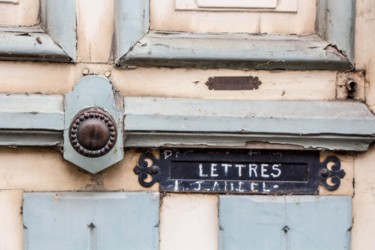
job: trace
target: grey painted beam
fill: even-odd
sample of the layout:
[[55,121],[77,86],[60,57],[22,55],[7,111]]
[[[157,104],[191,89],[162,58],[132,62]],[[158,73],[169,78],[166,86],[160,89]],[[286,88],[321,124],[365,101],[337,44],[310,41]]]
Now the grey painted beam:
[[123,65],[148,66],[182,67],[235,68],[268,69],[291,69],[295,70],[304,69],[323,70],[327,69],[332,70],[346,70],[351,69],[351,65],[345,57],[341,53],[334,49],[327,49],[329,43],[323,40],[317,35],[308,36],[282,35],[257,35],[235,34],[203,34],[181,33],[167,33],[150,32],[147,36],[143,37],[119,62]]
[[63,96],[53,95],[48,96],[42,95],[28,95],[14,94],[12,95],[0,94],[0,145],[5,146],[15,145],[16,146],[49,146],[56,145],[62,142],[62,135],[64,128],[64,121],[63,100]]
[[50,146],[62,146],[63,139],[63,135],[61,131],[57,131],[35,130],[6,130],[0,129],[0,146],[7,146],[11,147],[22,146],[35,146],[39,147]]
[[222,100],[206,100],[147,98],[127,97],[125,101],[125,115],[126,147],[169,146],[175,145],[190,146],[199,146],[224,147],[228,145],[235,147],[243,147],[259,142],[266,143],[289,144],[306,148],[316,148],[336,150],[350,150],[361,151],[366,150],[369,144],[375,140],[375,117],[363,103],[351,102],[320,102],[298,101],[244,101]]
[[[351,102],[283,101],[250,101],[175,99],[137,97],[125,97],[124,126],[125,134],[124,147],[214,147],[237,148],[280,148],[303,149],[321,149],[355,151],[365,151],[375,139],[375,117],[363,103]],[[11,95],[1,94],[0,100],[0,146],[52,146],[59,145],[63,142],[64,120],[63,96],[54,95],[50,96],[42,95]]]
[[252,134],[246,133],[242,134],[228,133],[182,133],[172,132],[168,133],[160,132],[140,132],[126,131],[125,148],[141,147],[145,148],[150,147],[183,148],[236,148],[265,149],[314,150],[331,150],[354,151],[366,151],[370,145],[374,140],[373,136],[362,137],[358,136],[324,135],[309,136],[305,135],[262,134]]

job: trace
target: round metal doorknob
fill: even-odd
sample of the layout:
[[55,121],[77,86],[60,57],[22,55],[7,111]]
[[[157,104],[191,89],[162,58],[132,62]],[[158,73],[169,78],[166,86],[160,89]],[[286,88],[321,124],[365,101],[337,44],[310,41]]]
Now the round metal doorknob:
[[69,136],[71,144],[76,151],[82,155],[89,157],[99,157],[104,155],[108,153],[114,146],[116,142],[117,138],[117,133],[116,124],[112,117],[104,111],[100,109],[96,108],[91,108],[82,111],[76,115],[70,127]]

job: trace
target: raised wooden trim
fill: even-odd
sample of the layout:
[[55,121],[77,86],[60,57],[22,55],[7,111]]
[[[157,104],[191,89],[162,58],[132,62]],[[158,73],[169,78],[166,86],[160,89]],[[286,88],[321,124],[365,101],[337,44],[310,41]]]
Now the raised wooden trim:
[[119,61],[123,55],[130,51],[135,44],[148,32],[149,28],[149,0],[139,0],[135,1],[123,0],[115,0],[115,24],[116,46],[116,61]]
[[[285,36],[257,35],[233,34],[229,35],[211,34],[167,33],[150,32],[139,41],[134,46],[126,55],[120,59],[119,63],[123,65],[144,66],[186,67],[233,68],[270,69],[288,69],[292,70],[307,69],[346,70],[350,68],[348,64],[347,58],[336,50],[327,50],[329,43],[321,39],[318,35],[308,36],[295,36],[291,35]],[[288,53],[284,52],[288,49]]]
[[366,151],[371,143],[375,140],[373,136],[352,136],[332,135],[328,136],[324,135],[317,135],[313,136],[299,135],[267,134],[252,134],[246,133],[242,134],[234,133],[229,134],[225,133],[182,133],[144,132],[126,131],[125,148],[152,148],[156,147],[169,148],[238,148],[261,149],[269,149],[278,150],[282,149],[295,150],[329,150],[352,151]]
[[76,13],[75,0],[41,0],[41,24],[36,27],[0,27],[0,60],[35,61],[70,62],[76,60]]
[[[198,147],[227,148],[266,148],[319,149],[353,151],[366,151],[368,147],[375,139],[375,117],[369,110],[365,104],[359,102],[337,101],[330,102],[318,101],[265,101],[233,100],[212,100],[165,98],[135,97],[125,97],[124,124],[124,147]],[[63,106],[64,96],[24,95],[8,95],[2,94],[0,98],[0,146],[49,146],[62,145],[64,129],[70,120],[65,120],[66,116]]]
[[125,102],[125,130],[126,136],[125,147],[151,147],[155,146],[172,147],[177,145],[181,146],[212,147],[244,147],[251,146],[257,143],[280,144],[286,144],[306,148],[363,151],[367,149],[369,144],[375,140],[375,117],[363,103],[353,102],[287,101],[251,101],[180,99],[164,98],[148,98],[126,97]]
[[7,146],[11,147],[16,146],[38,146],[42,147],[49,146],[62,146],[63,138],[62,132],[60,131],[33,130],[6,130],[0,129],[0,146]]
[[344,0],[340,1],[330,0],[318,0],[317,17],[317,22],[316,24],[317,30],[323,39],[327,41],[330,45],[336,49],[340,50],[340,52],[348,58],[350,62],[354,63],[354,52],[355,30],[355,15],[356,11],[355,0]]
[[26,95],[14,94],[12,95],[0,94],[0,146],[54,146],[60,144],[62,141],[62,133],[64,129],[64,121],[63,100],[63,96],[53,95],[48,96],[40,95]]
[[76,58],[76,45],[77,41],[76,28],[76,0],[41,0],[41,23],[42,27],[51,38],[65,51],[66,55],[74,61]]
[[[116,64],[123,67],[142,66],[159,66],[174,67],[229,68],[261,69],[326,70],[349,70],[353,68],[354,26],[355,13],[354,0],[337,1],[333,0],[319,0],[317,10],[317,32],[320,36],[313,36],[315,40],[311,47],[311,36],[276,36],[272,35],[250,36],[235,34],[205,34],[149,32],[149,0],[143,0],[134,5],[132,0],[116,0]],[[276,50],[277,56],[270,57]]]

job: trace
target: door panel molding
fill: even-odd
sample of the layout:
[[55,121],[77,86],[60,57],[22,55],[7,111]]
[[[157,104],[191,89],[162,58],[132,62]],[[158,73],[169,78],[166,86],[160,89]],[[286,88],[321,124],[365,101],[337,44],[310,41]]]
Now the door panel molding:
[[129,0],[115,0],[115,15],[116,49],[115,56],[117,65],[122,67],[145,66],[218,68],[265,69],[316,70],[348,70],[354,67],[353,55],[354,41],[355,0],[338,1],[334,0],[318,0],[316,29],[318,35],[308,36],[299,36],[295,35],[279,36],[263,34],[252,35],[246,34],[198,34],[179,32],[161,32],[150,30],[149,23],[149,16],[150,0],[141,0],[136,2]]
[[[123,127],[124,138],[123,147],[127,148],[136,147],[203,147],[247,148],[260,145],[264,147],[300,149],[319,149],[353,151],[366,151],[370,143],[375,140],[375,117],[369,110],[365,104],[358,102],[334,101],[288,101],[212,100],[168,98],[125,97],[123,115],[119,128]],[[12,95],[2,94],[0,98],[0,146],[54,146],[63,145],[63,133],[70,121],[65,121],[66,115],[63,108],[64,104],[64,96],[32,95]],[[102,81],[102,77],[97,78]]]
[[4,26],[0,27],[0,60],[35,61],[66,62],[76,61],[76,9],[75,0],[41,0],[40,17],[41,21],[40,25],[28,27],[8,26]]

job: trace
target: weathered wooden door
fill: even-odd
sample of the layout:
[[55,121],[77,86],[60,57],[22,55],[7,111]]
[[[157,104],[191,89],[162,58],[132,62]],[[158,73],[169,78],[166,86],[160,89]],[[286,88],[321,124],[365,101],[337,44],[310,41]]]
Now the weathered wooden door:
[[[173,237],[159,237],[159,214],[168,213],[160,209],[162,189],[141,185],[134,168],[140,154],[137,149],[160,157],[163,150],[187,149],[280,150],[310,150],[336,152],[366,151],[375,138],[374,116],[364,103],[365,72],[355,72],[354,41],[355,0],[113,0],[109,1],[73,0],[28,0],[6,0],[7,8],[2,12],[13,13],[12,7],[29,1],[27,9],[34,20],[20,24],[2,22],[0,29],[0,57],[4,82],[0,86],[0,146],[11,147],[0,150],[6,160],[0,167],[1,191],[16,190],[24,200],[18,203],[22,209],[20,245],[26,250],[158,250],[181,250],[167,247]],[[243,191],[241,184],[235,188],[212,192],[207,196],[220,200],[210,211],[218,221],[202,219],[216,228],[209,232],[216,235],[214,250],[260,250],[350,250],[351,244],[353,178],[344,180],[352,189],[339,194],[304,196],[274,194],[261,196],[255,190],[239,195]],[[87,148],[91,143],[78,143],[77,128],[87,119],[98,118],[108,138],[101,147]],[[184,227],[184,223],[169,222],[172,229]],[[159,174],[160,167],[147,170],[149,174]],[[29,159],[44,159],[42,167]],[[193,192],[208,194],[200,185]],[[217,168],[212,168],[210,177],[218,177]],[[175,186],[167,192],[183,193]],[[194,196],[188,192],[182,203]],[[56,180],[57,175],[63,176],[64,181]],[[238,176],[230,181],[242,181]],[[112,170],[105,170],[118,162]],[[208,180],[216,188],[214,179]]]

